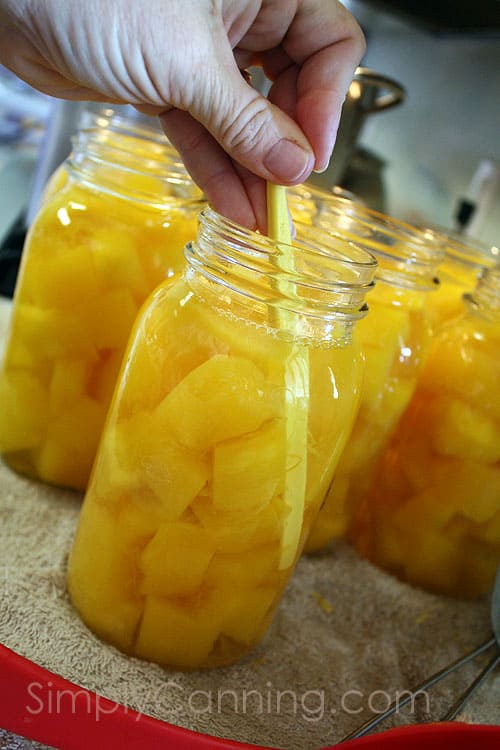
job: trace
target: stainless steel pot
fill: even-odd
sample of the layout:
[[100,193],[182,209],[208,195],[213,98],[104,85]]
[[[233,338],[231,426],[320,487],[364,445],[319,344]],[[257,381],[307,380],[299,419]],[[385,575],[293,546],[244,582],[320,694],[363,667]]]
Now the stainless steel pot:
[[396,81],[368,68],[358,66],[343,106],[341,118],[335,146],[330,163],[326,171],[320,175],[314,175],[313,181],[324,186],[340,185],[347,167],[356,147],[357,141],[367,116],[386,110],[403,102],[406,94],[405,89]]

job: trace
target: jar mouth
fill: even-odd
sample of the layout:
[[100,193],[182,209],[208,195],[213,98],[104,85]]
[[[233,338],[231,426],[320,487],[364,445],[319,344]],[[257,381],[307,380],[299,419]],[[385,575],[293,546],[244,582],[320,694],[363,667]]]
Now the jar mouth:
[[323,317],[342,315],[350,316],[354,320],[366,314],[365,294],[372,288],[377,262],[367,250],[350,241],[320,233],[314,227],[302,225],[297,227],[297,236],[292,245],[285,245],[244,227],[220,215],[210,207],[205,207],[199,215],[199,228],[197,240],[187,244],[185,254],[189,266],[203,276],[224,286],[251,300],[301,315]]
[[158,208],[163,208],[181,199],[201,207],[205,202],[202,192],[191,179],[178,153],[160,131],[146,125],[138,125],[126,118],[112,114],[112,110],[105,110],[101,113],[89,113],[83,117],[82,127],[71,140],[72,152],[67,162],[68,171],[80,181],[103,192]]
[[94,130],[111,130],[127,135],[146,139],[150,141],[155,142],[162,147],[166,146],[174,148],[159,126],[156,125],[156,121],[153,117],[150,122],[132,119],[114,109],[109,107],[105,107],[95,111],[88,109],[83,112],[79,121],[79,130],[85,131]]
[[[336,236],[349,239],[371,252],[378,261],[377,279],[389,283],[412,288],[417,287],[428,290],[436,288],[438,268],[444,256],[444,239],[440,234],[430,229],[424,230],[355,202],[318,188],[307,185],[302,185],[290,189],[292,195],[291,206],[294,217],[294,207],[306,217],[319,229]],[[315,213],[308,215],[313,205]]]
[[500,248],[494,245],[490,245],[482,242],[474,238],[463,235],[448,229],[439,227],[431,224],[429,227],[423,227],[423,231],[430,231],[436,234],[441,235],[444,249],[444,253],[445,259],[449,259],[460,264],[465,267],[480,270],[478,269],[494,266],[500,262]]
[[[201,213],[199,222],[209,225],[216,221],[220,233],[227,242],[251,261],[258,264],[259,258],[271,260],[274,266],[280,274],[286,273],[295,278],[305,277],[317,278],[317,274],[306,265],[305,260],[318,262],[317,271],[324,262],[325,271],[329,267],[333,273],[337,269],[338,275],[322,278],[321,283],[346,285],[350,283],[357,284],[371,283],[377,262],[371,251],[349,239],[318,232],[317,228],[304,224],[296,224],[297,234],[292,245],[277,242],[267,236],[240,225],[215,211],[212,207],[206,206]],[[291,257],[295,260],[293,268],[282,261]]]

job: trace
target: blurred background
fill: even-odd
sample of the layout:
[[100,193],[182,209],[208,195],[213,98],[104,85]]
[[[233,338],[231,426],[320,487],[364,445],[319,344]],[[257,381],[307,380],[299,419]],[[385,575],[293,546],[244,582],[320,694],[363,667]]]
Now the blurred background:
[[[435,0],[343,0],[362,26],[367,39],[367,52],[344,109],[338,143],[328,171],[312,179],[326,188],[336,183],[350,190],[372,207],[408,221],[458,229],[490,245],[500,243],[500,4],[497,0],[459,1]],[[70,138],[87,103],[58,102],[35,92],[0,66],[0,285],[13,273],[9,265],[37,208],[44,182],[70,151]],[[265,90],[266,82],[257,76],[254,84]]]

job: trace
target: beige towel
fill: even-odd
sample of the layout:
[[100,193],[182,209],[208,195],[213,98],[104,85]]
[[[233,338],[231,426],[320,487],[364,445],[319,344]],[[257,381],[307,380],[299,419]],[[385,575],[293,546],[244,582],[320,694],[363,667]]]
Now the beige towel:
[[[309,750],[334,743],[368,716],[370,706],[381,711],[396,694],[418,683],[422,678],[484,640],[490,632],[489,601],[463,602],[432,595],[398,582],[358,557],[349,546],[340,544],[321,557],[301,560],[275,619],[262,645],[241,664],[226,669],[191,673],[167,672],[155,665],[125,656],[93,636],[74,613],[65,592],[65,566],[81,503],[79,494],[58,490],[18,476],[0,464],[0,642],[38,664],[100,694],[158,718],[207,734],[290,750]],[[471,665],[429,692],[429,705],[420,700],[413,711],[402,710],[393,723],[398,724],[439,717],[476,671]],[[500,723],[500,674],[490,678],[470,704],[462,719],[469,722]],[[38,699],[49,696],[35,696],[32,709],[39,707]],[[0,316],[6,312],[6,305],[0,305]]]

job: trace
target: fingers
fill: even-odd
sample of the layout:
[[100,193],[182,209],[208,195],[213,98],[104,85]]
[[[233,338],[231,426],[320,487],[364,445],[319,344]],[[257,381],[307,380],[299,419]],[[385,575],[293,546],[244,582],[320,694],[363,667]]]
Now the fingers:
[[[333,149],[343,101],[364,49],[363,35],[353,18],[338,1],[326,0],[298,0],[295,6],[295,15],[288,20],[286,29],[279,26],[277,13],[283,6],[275,0],[263,3],[264,12],[268,13],[266,25],[260,24],[262,39],[254,27],[239,42],[234,51],[224,35],[215,40],[211,56],[214,66],[205,66],[198,76],[197,85],[205,90],[205,97],[195,96],[186,107],[192,117],[204,126],[234,162],[265,180],[287,185],[302,183],[313,169],[321,170],[327,167]],[[245,58],[245,53],[260,56],[263,62],[276,76],[268,101],[250,87],[241,77],[235,62]],[[269,26],[276,25],[273,34],[282,42],[269,51]],[[213,194],[214,174],[222,175],[221,171],[211,169],[211,190]],[[201,168],[195,164],[193,173],[200,174]],[[207,151],[199,149],[199,156]]]
[[209,201],[217,211],[240,224],[252,229],[258,228],[265,232],[265,187],[263,181],[241,166],[235,165],[213,137],[208,133],[204,127],[187,113],[176,109],[172,109],[160,115],[161,124],[167,136],[173,145],[179,152],[190,175],[203,191]]
[[234,54],[227,37],[222,34],[213,41],[213,48],[204,56],[203,64],[196,72],[196,90],[182,108],[187,110],[191,116],[205,127],[213,137],[233,160],[263,179],[284,184],[295,184],[306,179],[314,166],[314,155],[307,139],[301,129],[293,119],[265,98],[244,80],[236,64]]
[[[315,169],[319,171],[326,168],[333,148],[340,118],[341,108],[354,73],[365,51],[365,41],[361,30],[354,19],[340,3],[329,0],[303,0],[284,40],[283,48],[289,58],[300,65],[300,70],[296,83],[295,119],[312,145],[315,155]],[[282,89],[287,87],[286,76],[280,73],[270,97],[275,101],[283,96]]]

